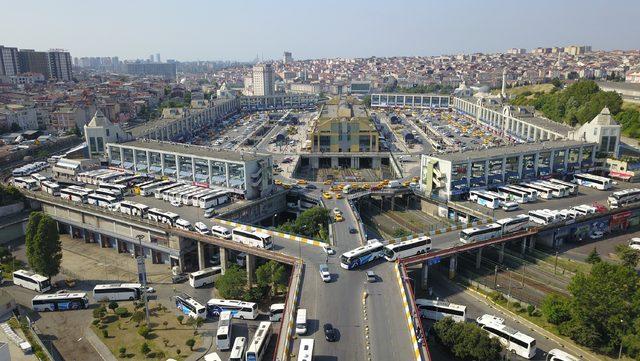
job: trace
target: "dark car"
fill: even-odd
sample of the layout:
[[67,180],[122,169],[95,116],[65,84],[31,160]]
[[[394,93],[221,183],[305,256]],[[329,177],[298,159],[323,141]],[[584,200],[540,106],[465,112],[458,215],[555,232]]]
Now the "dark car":
[[180,283],[185,282],[188,278],[189,277],[185,274],[180,274],[176,275],[173,275],[171,281],[172,279],[172,283],[177,284],[175,283]]
[[309,190],[314,190],[318,188],[316,186],[312,184],[309,184],[304,187]]
[[325,338],[328,342],[333,342],[337,341],[337,330],[329,323],[323,325],[323,327]]
[[351,234],[355,234],[358,233],[357,229],[352,227],[349,229],[349,233]]

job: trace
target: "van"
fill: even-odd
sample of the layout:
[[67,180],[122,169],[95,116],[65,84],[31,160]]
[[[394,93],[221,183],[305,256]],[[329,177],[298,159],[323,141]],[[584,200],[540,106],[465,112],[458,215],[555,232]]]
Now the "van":
[[505,211],[513,211],[519,209],[519,204],[516,202],[504,202],[502,205],[502,209]]
[[184,230],[192,231],[194,229],[190,222],[184,219],[179,218],[176,222],[176,228]]
[[306,334],[307,330],[307,310],[305,309],[298,309],[296,317],[296,334],[298,335],[302,335]]
[[199,233],[203,235],[207,235],[210,234],[210,230],[209,229],[204,223],[200,222],[196,222],[194,225],[195,230]]
[[218,355],[217,353],[213,352],[214,353],[210,353],[204,356],[204,361],[222,361],[222,360]]
[[277,322],[281,320],[285,308],[285,304],[283,303],[277,303],[271,305],[269,311],[269,320],[273,322]]

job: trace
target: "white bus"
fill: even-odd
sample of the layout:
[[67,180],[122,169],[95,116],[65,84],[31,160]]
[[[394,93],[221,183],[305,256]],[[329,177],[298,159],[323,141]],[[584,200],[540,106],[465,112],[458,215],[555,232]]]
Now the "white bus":
[[93,194],[88,194],[87,198],[87,202],[88,204],[106,208],[111,205],[117,202],[116,198],[112,196],[104,195],[95,193]]
[[529,198],[528,194],[519,190],[511,188],[512,187],[502,186],[503,187],[498,187],[498,192],[505,195],[509,197],[509,199],[514,201],[518,203],[525,203],[529,201],[528,198]]
[[99,183],[98,188],[99,189],[105,189],[110,190],[123,196],[127,194],[128,190],[127,186],[121,184],[103,183]]
[[466,306],[436,300],[426,299],[416,299],[415,302],[417,307],[420,312],[421,317],[434,320],[440,320],[446,317],[450,317],[456,322],[466,322]]
[[70,200],[76,202],[87,203],[89,193],[82,191],[78,191],[77,189],[69,188],[65,188],[60,190],[60,196],[61,198]]
[[57,294],[38,295],[32,298],[32,308],[34,311],[43,312],[85,309],[89,302],[86,293],[55,293]]
[[48,177],[43,176],[38,173],[34,173],[29,176],[36,181],[38,186],[40,187],[42,182],[47,181],[48,179]]
[[383,256],[388,261],[394,261],[399,258],[403,258],[428,252],[431,248],[431,238],[424,236],[414,238],[400,242],[386,245],[383,249]]
[[281,320],[282,318],[283,313],[285,309],[285,305],[286,304],[282,303],[271,304],[269,311],[269,320],[273,322],[277,322]]
[[546,359],[546,361],[580,361],[581,359],[570,354],[564,351],[557,349],[553,349],[548,352]]
[[246,342],[246,338],[244,337],[236,337],[233,344],[230,354],[229,359],[229,361],[244,361]]
[[232,330],[232,317],[231,312],[227,311],[223,311],[220,315],[217,327],[216,340],[216,346],[219,351],[227,350],[231,348]]
[[187,189],[191,188],[193,186],[189,186],[186,185],[178,187],[172,188],[168,190],[163,191],[162,198],[165,201],[169,201],[173,200],[176,195],[182,192]]
[[552,178],[548,180],[551,183],[560,185],[565,186],[569,188],[570,195],[577,195],[579,191],[579,187],[577,184],[573,183],[567,182],[553,178]]
[[581,216],[585,216],[591,214],[595,214],[597,210],[595,209],[597,208],[584,204],[583,205],[575,206],[570,209],[574,211]]
[[209,315],[215,316],[219,316],[222,311],[231,311],[231,313],[234,318],[245,319],[256,319],[258,312],[257,304],[252,302],[246,302],[237,300],[215,299],[210,299],[207,303],[207,310]]
[[231,239],[232,235],[227,228],[221,226],[213,225],[210,230],[213,236],[220,237],[218,238]]
[[527,198],[527,202],[534,202],[537,200],[538,196],[538,192],[534,189],[529,188],[520,186],[518,185],[510,185],[506,187],[523,192],[528,196]]
[[162,199],[164,193],[170,190],[181,186],[181,184],[179,183],[172,183],[161,187],[160,187],[154,190],[154,198],[158,199]]
[[204,196],[204,197],[200,198],[199,203],[200,208],[205,209],[220,205],[225,203],[229,201],[228,192],[224,191],[220,191],[215,193]]
[[310,338],[301,338],[300,343],[297,361],[312,361],[313,359],[314,340]]
[[375,240],[370,240],[368,244],[349,251],[342,254],[340,264],[342,268],[350,270],[370,262],[383,256],[383,251],[384,247],[382,243],[374,239]]
[[192,197],[202,192],[202,188],[198,187],[196,187],[196,188],[188,192],[181,194],[180,202],[184,205],[192,205]]
[[96,194],[113,197],[114,198],[118,201],[122,201],[124,200],[124,196],[118,191],[104,188],[98,188],[92,193]]
[[245,355],[245,361],[262,361],[271,338],[271,324],[267,321],[262,321],[259,325],[254,337],[249,345]]
[[13,273],[13,283],[16,285],[39,292],[45,292],[51,289],[51,283],[50,278],[29,271],[23,270],[18,270]]
[[612,186],[612,179],[604,177],[590,174],[586,173],[582,173],[580,174],[574,174],[573,182],[580,185],[589,187],[594,188],[600,190],[609,190]]
[[[540,198],[545,199],[550,199],[554,198],[554,192],[553,190],[543,185],[538,183],[533,182],[531,183],[521,183],[520,186],[522,187],[529,188],[535,190]],[[558,195],[559,196],[555,196],[556,198],[560,196]]]
[[199,318],[206,319],[206,307],[202,305],[194,299],[190,297],[175,296],[175,301],[176,307],[184,313],[188,317]]
[[139,194],[142,196],[148,196],[152,195],[155,189],[168,185],[172,183],[171,181],[166,180],[164,181],[160,181],[149,184],[142,186],[139,187]]
[[45,192],[54,196],[59,196],[61,187],[58,183],[49,181],[46,181],[41,183],[41,189]]
[[24,177],[15,177],[12,182],[13,186],[24,189],[29,190],[35,190],[39,188],[39,184],[38,183],[35,179]]
[[126,214],[134,216],[138,216],[144,218],[147,214],[149,207],[143,204],[129,201],[124,201],[120,203],[120,212]]
[[477,319],[478,324],[480,324],[483,329],[488,332],[491,338],[498,338],[501,344],[509,351],[513,352],[519,356],[529,359],[534,358],[536,351],[536,340],[533,338],[510,327],[506,326],[500,319],[490,315],[485,314]]
[[500,237],[502,234],[502,226],[496,223],[491,223],[486,225],[465,229],[460,232],[460,242],[465,243],[469,243],[491,239]]
[[208,284],[214,284],[214,275],[221,273],[221,267],[217,266],[216,267],[206,268],[189,274],[189,282],[190,286],[196,288],[201,287]]
[[195,206],[199,207],[199,197],[203,196],[212,192],[212,190],[208,189],[204,189],[200,188],[200,189],[193,192],[186,196],[183,200],[183,204],[189,206]]
[[529,216],[522,214],[512,218],[508,218],[497,220],[496,223],[500,225],[502,229],[502,233],[503,235],[516,232],[527,229],[530,221]]
[[610,208],[617,208],[622,207],[629,204],[636,203],[640,201],[640,188],[632,188],[630,189],[626,189],[621,191],[613,192],[607,199],[608,204]]
[[267,234],[255,231],[251,231],[241,228],[234,228],[232,231],[232,240],[240,243],[256,247],[267,249],[272,249],[273,245],[272,243],[271,236]]
[[538,224],[545,225],[556,223],[559,219],[559,215],[553,213],[548,210],[534,210],[528,212],[529,219],[533,222]]
[[189,231],[194,231],[194,228],[192,224],[188,221],[184,219],[180,218],[178,219],[177,219],[175,223],[175,227],[178,229]]
[[571,188],[567,186],[560,184],[553,183],[548,181],[537,181],[532,183],[543,186],[552,190],[552,193],[555,198],[563,198],[568,196],[571,195]]
[[483,191],[471,191],[470,193],[469,200],[491,209],[496,209],[500,207],[501,200],[499,197],[489,194]]
[[122,185],[123,185],[127,187],[131,187],[135,185],[143,182],[147,179],[148,179],[146,176],[142,175],[130,175],[123,177],[113,181],[109,184]]
[[97,185],[101,183],[105,183],[116,180],[117,179],[123,176],[126,173],[124,173],[117,171],[112,171],[107,173],[98,175],[92,180],[91,184]]
[[147,213],[148,219],[154,221],[175,226],[177,221],[179,218],[179,214],[171,212],[164,211],[158,208],[151,208]]
[[140,299],[142,290],[142,285],[138,283],[125,283],[121,284],[106,284],[96,285],[93,290],[93,297],[96,302],[105,301],[118,301],[129,300],[131,301]]

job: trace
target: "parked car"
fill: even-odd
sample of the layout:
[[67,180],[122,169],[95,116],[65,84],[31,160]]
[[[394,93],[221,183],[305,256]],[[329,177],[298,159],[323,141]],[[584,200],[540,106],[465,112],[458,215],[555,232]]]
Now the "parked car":
[[171,281],[172,279],[172,283],[177,284],[175,283],[180,283],[185,282],[188,278],[189,277],[185,274],[180,274],[176,275],[173,275]]
[[636,250],[640,251],[640,238],[632,238],[629,243],[629,247],[635,250]]
[[352,234],[357,234],[358,232],[358,230],[356,228],[352,227],[349,229],[349,233]]
[[597,230],[596,230],[592,232],[591,233],[589,236],[590,239],[594,240],[602,238],[604,234],[604,232]]

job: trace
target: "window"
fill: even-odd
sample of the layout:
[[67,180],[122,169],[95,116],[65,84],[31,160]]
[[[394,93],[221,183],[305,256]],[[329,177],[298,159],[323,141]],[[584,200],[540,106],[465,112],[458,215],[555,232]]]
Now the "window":
[[96,143],[96,139],[95,137],[91,137],[89,138],[90,144],[90,151],[91,153],[99,151],[97,149]]
[[104,138],[101,137],[97,138],[97,151],[100,152],[104,152],[104,146],[103,139]]
[[610,136],[609,139],[609,146],[608,150],[609,152],[613,152],[615,151],[615,147],[617,142],[617,137],[615,136]]
[[109,129],[106,129],[106,136],[109,137],[110,135]]

